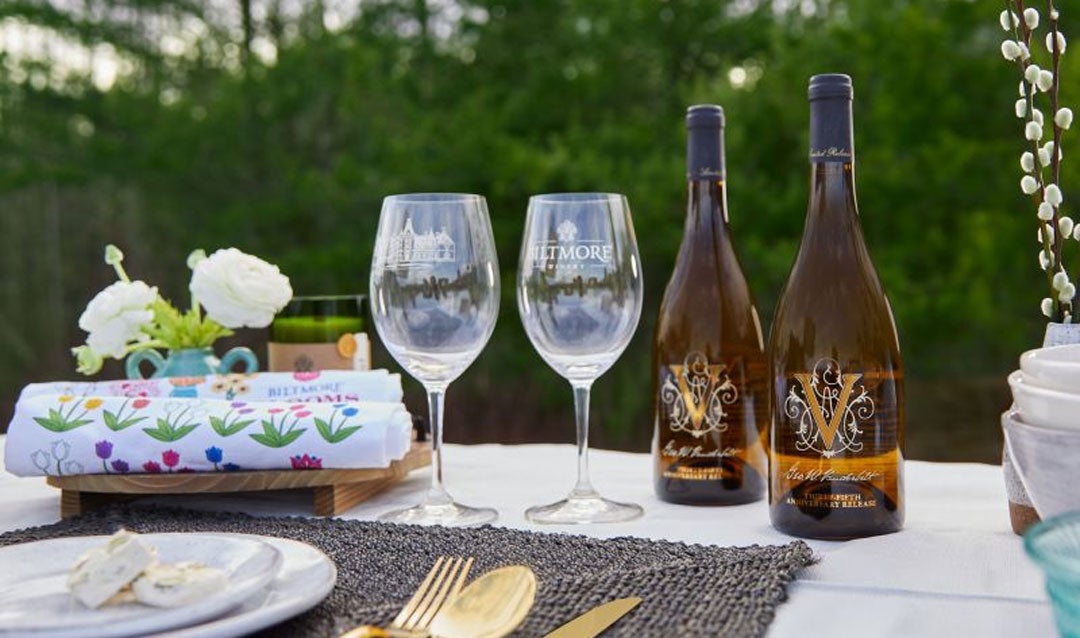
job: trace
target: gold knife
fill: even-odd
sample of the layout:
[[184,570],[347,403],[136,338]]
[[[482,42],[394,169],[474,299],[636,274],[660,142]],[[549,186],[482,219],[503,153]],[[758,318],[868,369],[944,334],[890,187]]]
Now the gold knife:
[[641,598],[632,597],[615,600],[596,607],[577,617],[548,634],[543,638],[594,638],[643,601]]

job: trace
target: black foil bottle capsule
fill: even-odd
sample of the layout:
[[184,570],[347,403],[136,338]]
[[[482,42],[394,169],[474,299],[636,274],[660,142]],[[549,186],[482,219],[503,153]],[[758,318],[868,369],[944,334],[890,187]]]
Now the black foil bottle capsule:
[[797,537],[844,539],[899,531],[904,519],[902,442],[904,425],[903,375],[898,337],[889,302],[872,262],[863,237],[856,200],[852,119],[853,84],[846,74],[815,75],[810,81],[810,195],[801,245],[786,286],[778,302],[769,340],[770,375],[772,379],[770,445],[770,513],[773,526]]
[[733,246],[726,199],[723,141],[724,115],[719,105],[690,106],[686,115],[688,200],[684,234],[673,272],[661,304],[653,347],[652,392],[654,475],[657,497],[669,502],[703,505],[740,504],[764,497],[766,461],[765,438],[768,394],[767,367],[759,318]]

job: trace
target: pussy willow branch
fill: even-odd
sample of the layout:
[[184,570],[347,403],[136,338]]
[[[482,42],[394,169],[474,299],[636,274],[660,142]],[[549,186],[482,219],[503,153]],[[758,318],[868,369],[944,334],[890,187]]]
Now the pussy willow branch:
[[[1051,167],[1052,183],[1060,185],[1060,162],[1061,154],[1060,147],[1063,129],[1057,125],[1056,117],[1059,107],[1059,96],[1060,78],[1059,73],[1061,53],[1059,39],[1059,20],[1056,13],[1053,0],[1047,0],[1047,13],[1052,43],[1052,69],[1054,80],[1050,93],[1051,111],[1051,119],[1054,123],[1054,149],[1051,160]],[[1062,256],[1064,239],[1059,231],[1056,235],[1056,243],[1055,247],[1058,252],[1058,259]],[[1055,222],[1060,216],[1060,210],[1055,205]],[[1074,301],[1070,306],[1075,309],[1075,296]]]
[[[1005,9],[1014,13],[1018,17],[1019,32],[1016,25],[1013,26],[1013,34],[1017,41],[1022,43],[1029,53],[1027,60],[1022,55],[1017,58],[1021,84],[1024,88],[1024,97],[1027,108],[1025,123],[1034,121],[1035,100],[1036,88],[1026,81],[1025,72],[1031,61],[1031,39],[1032,33],[1023,17],[1023,12],[1025,8],[1023,0],[1005,0]],[[1056,271],[1061,268],[1060,255],[1057,251],[1057,240],[1060,235],[1056,208],[1054,218],[1048,222],[1038,221],[1042,236],[1043,249],[1055,262],[1049,266],[1045,270],[1052,306],[1050,320],[1055,321],[1063,321],[1065,312],[1053,285],[1053,278]],[[1044,168],[1039,161],[1039,140],[1030,140],[1031,149],[1037,169],[1031,173],[1040,187],[1030,197],[1036,209],[1040,203],[1046,185],[1043,173]],[[1053,230],[1053,241],[1045,228],[1048,224]]]

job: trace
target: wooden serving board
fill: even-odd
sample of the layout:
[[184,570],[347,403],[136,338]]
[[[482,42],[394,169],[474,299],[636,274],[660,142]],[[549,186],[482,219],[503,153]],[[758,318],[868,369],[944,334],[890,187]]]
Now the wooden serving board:
[[392,462],[388,468],[364,469],[287,470],[196,473],[53,476],[46,477],[48,485],[61,489],[61,518],[68,518],[111,503],[122,502],[148,495],[235,493],[290,489],[308,490],[312,496],[313,511],[316,516],[331,516],[341,514],[406,476],[410,471],[429,465],[431,461],[430,443],[416,441],[402,460]]

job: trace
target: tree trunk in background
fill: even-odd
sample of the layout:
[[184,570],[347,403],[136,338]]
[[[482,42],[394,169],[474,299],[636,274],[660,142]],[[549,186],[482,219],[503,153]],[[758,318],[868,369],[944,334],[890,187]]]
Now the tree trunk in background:
[[251,0],[240,0],[240,4],[242,23],[243,38],[242,47],[242,62],[246,72],[250,63],[252,43],[254,38],[254,27],[252,11],[252,4]]

